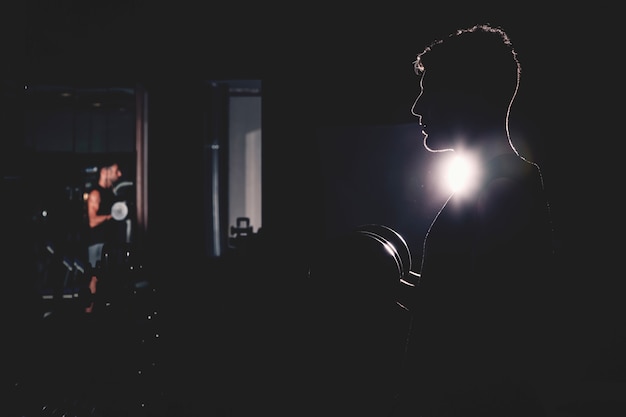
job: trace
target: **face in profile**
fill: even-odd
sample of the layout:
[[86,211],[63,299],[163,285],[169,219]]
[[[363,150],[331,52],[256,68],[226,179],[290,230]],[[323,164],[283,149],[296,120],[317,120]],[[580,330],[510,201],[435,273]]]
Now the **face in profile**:
[[439,74],[435,71],[423,70],[420,75],[420,92],[413,105],[412,112],[418,119],[424,135],[424,144],[429,151],[443,151],[453,149],[460,145],[471,130],[471,125],[474,111],[473,106],[476,102],[468,92],[464,90],[457,79],[445,78],[445,74]]
[[414,68],[419,80],[419,93],[412,107],[412,113],[417,117],[424,134],[424,145],[430,151],[441,151],[481,146],[488,142],[487,138],[502,136],[508,116],[508,109],[516,92],[517,78],[517,62],[498,34],[471,33],[449,39],[445,43],[439,44],[419,55],[414,63]]
[[105,168],[105,175],[107,186],[110,187],[121,178],[122,174],[118,164],[114,164],[110,166]]

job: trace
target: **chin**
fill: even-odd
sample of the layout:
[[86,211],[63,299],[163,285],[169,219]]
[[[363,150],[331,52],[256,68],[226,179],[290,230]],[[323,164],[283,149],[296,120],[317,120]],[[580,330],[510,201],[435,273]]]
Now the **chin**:
[[431,152],[442,152],[451,151],[455,148],[450,144],[442,143],[438,141],[429,140],[425,140],[424,145],[427,150]]

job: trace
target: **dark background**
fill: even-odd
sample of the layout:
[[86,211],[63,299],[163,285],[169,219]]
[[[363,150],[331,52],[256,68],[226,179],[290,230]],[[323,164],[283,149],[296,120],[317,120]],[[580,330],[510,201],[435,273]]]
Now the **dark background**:
[[[621,49],[616,10],[585,5],[550,10],[534,5],[491,7],[384,3],[346,7],[316,3],[278,6],[139,2],[26,2],[3,8],[2,74],[4,79],[55,84],[82,82],[88,85],[148,85],[154,93],[150,144],[151,208],[150,251],[172,301],[166,304],[179,338],[172,351],[186,346],[199,355],[209,344],[206,323],[214,323],[211,303],[220,299],[203,255],[201,229],[197,224],[201,202],[201,174],[194,146],[186,146],[183,138],[194,136],[186,115],[193,106],[197,81],[208,79],[261,79],[263,84],[263,227],[266,240],[263,256],[270,263],[241,296],[256,308],[264,304],[247,292],[263,287],[263,295],[288,292],[316,244],[331,233],[368,218],[405,219],[398,223],[410,242],[422,242],[423,218],[418,227],[410,226],[410,204],[424,204],[420,201],[403,201],[385,182],[376,182],[373,172],[398,165],[363,154],[368,163],[349,165],[365,148],[380,151],[380,142],[364,142],[358,153],[335,144],[346,163],[339,162],[321,146],[345,131],[352,135],[370,126],[385,126],[402,140],[383,156],[400,160],[410,152],[410,107],[418,91],[411,61],[426,43],[461,26],[487,22],[507,29],[519,54],[523,72],[520,96],[512,115],[542,167],[554,219],[558,251],[561,298],[554,304],[564,309],[563,334],[563,372],[578,382],[595,373],[601,381],[613,381],[617,398],[624,389],[624,287],[621,270],[621,164],[618,160],[621,131],[617,126],[622,76],[616,61]],[[332,181],[328,175],[345,171],[352,181],[371,181],[360,193],[349,187],[341,197],[328,197]],[[184,356],[176,367],[182,380],[204,375],[194,356]],[[367,202],[366,190],[375,192],[385,204],[370,209],[355,207],[352,219],[346,194]],[[262,308],[261,316],[277,318],[290,303]],[[248,365],[263,355],[242,351]],[[388,181],[396,186],[393,175],[402,181],[403,172],[399,167]],[[264,337],[248,322],[250,338]],[[598,400],[592,388],[575,388],[589,393],[587,399]],[[340,213],[326,211],[340,200]],[[424,154],[415,140],[416,159]],[[247,374],[250,386],[259,381]],[[1,151],[11,153],[13,144]],[[241,317],[232,322],[241,325]]]

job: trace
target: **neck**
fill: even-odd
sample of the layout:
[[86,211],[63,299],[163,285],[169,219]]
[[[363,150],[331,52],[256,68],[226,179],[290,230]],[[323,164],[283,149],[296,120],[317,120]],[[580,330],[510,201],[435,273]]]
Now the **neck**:
[[504,141],[498,141],[497,144],[493,144],[485,148],[484,153],[486,160],[490,160],[498,156],[503,155],[511,154],[512,155],[516,155],[516,153],[512,147],[507,139]]
[[504,135],[501,137],[484,137],[471,141],[471,146],[466,149],[473,153],[481,160],[485,162],[490,160],[498,156],[507,154],[516,155],[515,151],[509,142],[508,138]]

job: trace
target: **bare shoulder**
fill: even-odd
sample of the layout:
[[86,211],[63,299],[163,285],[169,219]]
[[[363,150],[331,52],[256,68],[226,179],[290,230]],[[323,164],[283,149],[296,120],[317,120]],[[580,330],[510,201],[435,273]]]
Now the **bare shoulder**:
[[99,190],[94,188],[94,189],[91,190],[88,195],[88,199],[91,201],[99,201],[101,197],[100,195],[100,191]]

